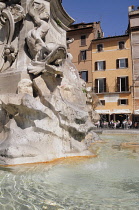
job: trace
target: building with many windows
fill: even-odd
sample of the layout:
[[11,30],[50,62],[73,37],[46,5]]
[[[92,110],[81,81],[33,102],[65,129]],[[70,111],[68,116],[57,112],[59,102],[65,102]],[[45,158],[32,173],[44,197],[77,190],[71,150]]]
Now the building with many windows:
[[93,82],[93,89],[99,98],[101,103],[96,109],[99,114],[103,115],[106,121],[114,120],[115,121],[119,120],[121,121],[132,114],[133,110],[132,109],[132,94],[131,90],[132,84],[132,72],[131,51],[129,35],[121,35],[123,36],[118,36],[102,38],[100,39],[92,40],[92,60]]
[[91,86],[92,88],[92,51],[91,40],[94,39],[102,37],[102,32],[100,24],[100,22],[92,22],[90,23],[85,23],[73,24],[70,28],[70,29],[67,33],[67,40],[72,40],[70,39],[74,38],[74,42],[68,45],[68,50],[73,56],[73,61],[72,61],[78,70],[79,70],[81,78],[82,78],[87,82],[87,86]]
[[74,42],[68,46],[68,50],[73,56],[73,62],[79,71],[82,78],[87,82],[87,86],[91,86],[92,91],[96,93],[102,104],[96,108],[98,113],[100,113],[103,119],[110,121],[111,119],[116,120],[132,119],[133,123],[137,122],[139,128],[139,7],[130,6],[128,11],[129,21],[128,29],[124,35],[109,37],[104,37],[101,29],[100,22],[73,24],[70,29],[67,33],[67,39],[71,39],[74,38]]

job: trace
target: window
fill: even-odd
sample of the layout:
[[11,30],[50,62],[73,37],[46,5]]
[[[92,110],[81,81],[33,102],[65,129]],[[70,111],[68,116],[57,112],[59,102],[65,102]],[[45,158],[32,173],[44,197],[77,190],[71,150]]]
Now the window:
[[99,61],[95,62],[95,71],[104,70],[106,69],[106,61]]
[[103,51],[103,44],[98,44],[97,47],[97,51],[99,52]]
[[86,82],[88,82],[88,71],[81,71],[79,72],[80,78],[81,78]]
[[95,79],[95,92],[97,93],[101,93],[106,92],[106,78],[101,78],[99,79]]
[[116,67],[117,69],[122,68],[128,68],[128,59],[126,58],[122,58],[124,59],[117,59],[116,62]]
[[125,47],[125,42],[124,41],[120,41],[119,44],[119,49],[124,49]]
[[101,38],[101,34],[99,30],[97,32],[97,38]]
[[120,92],[129,91],[128,77],[129,76],[124,76],[126,77],[117,77],[117,91]]
[[118,105],[128,105],[128,99],[119,99],[118,101]]
[[105,106],[105,100],[100,100],[101,105],[104,106]]
[[81,52],[81,60],[86,60],[87,56],[86,54],[86,50],[82,51]]
[[87,45],[86,44],[86,35],[82,35],[81,38],[81,46]]

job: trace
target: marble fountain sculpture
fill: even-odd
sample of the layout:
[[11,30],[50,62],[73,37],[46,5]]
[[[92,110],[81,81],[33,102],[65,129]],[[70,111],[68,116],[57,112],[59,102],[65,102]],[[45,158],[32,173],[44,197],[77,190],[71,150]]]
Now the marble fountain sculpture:
[[50,161],[59,158],[73,156],[88,156],[93,155],[91,148],[91,144],[99,139],[97,135],[93,132],[94,123],[99,117],[95,111],[91,108],[92,98],[89,92],[86,94],[84,83],[80,78],[76,69],[72,62],[72,55],[67,52],[66,33],[67,28],[74,20],[66,13],[61,4],[61,0],[0,0],[0,164],[5,165],[10,165],[27,163],[44,162]]

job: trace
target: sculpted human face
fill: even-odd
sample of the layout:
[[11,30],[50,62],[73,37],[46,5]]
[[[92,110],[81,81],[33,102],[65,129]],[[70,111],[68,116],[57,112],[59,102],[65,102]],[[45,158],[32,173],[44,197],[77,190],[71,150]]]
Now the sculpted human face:
[[48,12],[44,11],[44,12],[40,14],[40,19],[42,19],[45,20],[43,19],[48,20],[49,19],[49,15]]
[[44,20],[48,20],[49,18],[48,10],[47,9],[45,4],[43,3],[41,3],[38,8],[39,14],[40,19]]

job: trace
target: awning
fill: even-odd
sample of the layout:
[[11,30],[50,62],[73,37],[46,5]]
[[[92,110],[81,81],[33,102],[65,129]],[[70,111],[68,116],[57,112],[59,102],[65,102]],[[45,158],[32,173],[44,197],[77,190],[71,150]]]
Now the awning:
[[110,114],[110,110],[94,110],[99,114]]
[[139,109],[137,110],[136,111],[135,109],[134,114],[136,114],[138,115],[139,113]]
[[131,114],[131,110],[127,109],[113,109],[112,112],[112,114]]
[[[131,110],[127,109],[113,109],[112,111],[108,110],[94,110],[99,114],[131,114],[132,113]],[[138,113],[139,115],[139,111],[138,109]]]

